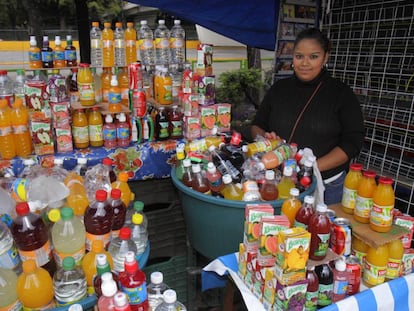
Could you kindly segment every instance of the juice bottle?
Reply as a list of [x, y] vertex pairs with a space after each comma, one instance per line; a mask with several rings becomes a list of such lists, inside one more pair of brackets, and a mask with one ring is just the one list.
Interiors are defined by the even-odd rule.
[[102, 100], [105, 102], [109, 102], [108, 93], [109, 95], [109, 90], [111, 86], [112, 72], [112, 68], [110, 67], [104, 67], [100, 78], [101, 78], [102, 96]]
[[117, 145], [122, 147], [126, 147], [129, 146], [131, 140], [130, 139], [130, 126], [128, 122], [126, 121], [126, 117], [124, 113], [120, 113], [119, 117], [118, 122], [116, 125], [117, 129]]
[[354, 212], [356, 201], [358, 185], [362, 177], [362, 164], [358, 163], [350, 163], [350, 169], [344, 180], [343, 192], [342, 201], [342, 209], [345, 213], [349, 214], [353, 214]]
[[304, 197], [304, 204], [300, 207], [296, 214], [294, 223], [294, 227], [302, 227], [306, 229], [308, 228], [309, 222], [311, 217], [314, 213], [314, 197], [309, 195]]
[[373, 205], [373, 201], [372, 197], [374, 192], [376, 188], [376, 183], [375, 179], [376, 173], [370, 170], [363, 171], [363, 176], [358, 186], [357, 193], [356, 202], [353, 216], [356, 221], [363, 223], [369, 223], [369, 219], [370, 219], [369, 215]]
[[71, 72], [67, 78], [66, 82], [67, 86], [67, 88], [69, 91], [69, 95], [70, 103], [75, 103], [79, 102], [79, 92], [78, 88], [77, 81], [78, 68], [76, 67], [72, 68], [71, 67]]
[[112, 29], [111, 28], [111, 23], [109, 22], [104, 22], [104, 28], [102, 32], [102, 43], [103, 47], [102, 52], [102, 66], [105, 67], [113, 67], [114, 65], [114, 34]]
[[42, 65], [43, 68], [53, 68], [53, 52], [52, 48], [50, 48], [49, 44], [49, 40], [48, 36], [43, 36], [43, 43], [41, 51]]
[[289, 194], [289, 198], [285, 199], [283, 203], [282, 204], [281, 211], [281, 215], [286, 215], [289, 220], [291, 228], [292, 227], [294, 226], [295, 222], [295, 218], [297, 213], [301, 207], [302, 205], [299, 199], [298, 200], [299, 194], [299, 190], [296, 188], [291, 188]]
[[308, 227], [308, 230], [311, 234], [311, 240], [310, 245], [309, 258], [313, 260], [321, 260], [325, 258], [327, 253], [329, 243], [331, 228], [331, 223], [327, 215], [327, 208], [326, 204], [321, 203], [317, 205], [315, 214], [311, 216]]
[[109, 114], [108, 113], [105, 117], [105, 123], [103, 126], [103, 133], [104, 147], [107, 148], [113, 148], [118, 146], [117, 141], [116, 126], [113, 122], [113, 117]]
[[176, 150], [176, 155], [177, 161], [175, 167], [175, 173], [178, 179], [182, 181], [183, 171], [184, 170], [183, 163], [184, 158], [185, 160], [184, 144], [181, 143], [177, 145]]
[[277, 146], [281, 141], [280, 139], [266, 139], [263, 137], [259, 137], [261, 138], [257, 138], [255, 142], [247, 144], [247, 154], [246, 152], [247, 157], [250, 157], [255, 154], [261, 152], [270, 151], [276, 148]]
[[404, 254], [404, 248], [401, 239], [397, 239], [392, 241], [387, 244], [389, 256], [386, 270], [386, 274], [385, 276], [386, 280], [391, 280], [400, 277], [402, 274], [402, 258]]
[[66, 199], [67, 206], [73, 209], [74, 214], [79, 217], [83, 217], [85, 211], [89, 203], [85, 189], [82, 177], [74, 172], [69, 172], [64, 181], [64, 184], [69, 188], [69, 194]]
[[118, 70], [117, 78], [120, 90], [121, 90], [121, 104], [125, 106], [125, 107], [129, 107], [129, 80], [128, 71], [126, 67], [119, 67]]
[[169, 135], [168, 131], [169, 125], [168, 119], [167, 118], [167, 114], [164, 107], [159, 107], [157, 116], [156, 117], [156, 127], [157, 139], [160, 140], [164, 140], [168, 139]]
[[168, 128], [169, 136], [172, 139], [179, 139], [183, 137], [183, 125], [182, 127], [183, 118], [182, 114], [179, 109], [177, 105], [172, 105], [172, 109], [168, 115], [168, 120], [169, 124]]
[[77, 55], [76, 48], [73, 44], [72, 36], [71, 35], [67, 35], [66, 38], [66, 46], [64, 51], [65, 55], [65, 60], [67, 68], [68, 67], [73, 67], [77, 66]]
[[55, 36], [55, 46], [53, 54], [53, 64], [54, 68], [63, 68], [66, 66], [65, 55], [65, 50], [62, 46], [61, 44], [61, 40], [60, 36]]
[[208, 185], [208, 181], [205, 176], [203, 176], [201, 172], [201, 168], [199, 164], [194, 164], [192, 167], [193, 176], [192, 185], [192, 189], [198, 192], [208, 195], [212, 194]]
[[352, 235], [352, 255], [353, 255], [358, 258], [361, 264], [363, 267], [366, 260], [366, 256], [369, 248], [369, 245], [367, 244], [362, 240], [358, 238], [354, 235]]
[[284, 143], [283, 144], [279, 144], [274, 150], [266, 152], [262, 157], [262, 161], [265, 166], [266, 169], [273, 169], [280, 165], [285, 160], [289, 159], [293, 154], [292, 148], [288, 145], [288, 144]]
[[1, 296], [0, 305], [0, 310], [5, 311], [20, 310], [22, 309], [22, 305], [18, 298], [16, 284], [17, 286], [17, 281], [18, 277], [15, 271], [8, 269], [4, 268], [0, 268], [0, 298]]
[[372, 287], [384, 283], [386, 274], [388, 260], [389, 256], [388, 245], [385, 244], [376, 248], [370, 246], [367, 253], [366, 259], [363, 270], [363, 283], [368, 287]]
[[1, 158], [5, 160], [7, 159], [11, 159], [16, 156], [16, 152], [15, 141], [13, 136], [12, 121], [12, 115], [6, 99], [0, 99], [0, 152]]
[[318, 292], [318, 309], [330, 305], [332, 302], [333, 288], [334, 284], [333, 277], [333, 273], [329, 265], [325, 263], [315, 267], [315, 272], [318, 278], [319, 285]]
[[207, 168], [206, 177], [208, 181], [209, 187], [213, 195], [218, 195], [221, 191], [224, 186], [221, 173], [217, 170], [215, 165], [211, 162], [209, 162], [207, 166]]
[[29, 114], [27, 108], [24, 106], [21, 98], [16, 98], [13, 104], [13, 108], [11, 111], [11, 116], [13, 132], [16, 150], [16, 155], [20, 157], [26, 157], [32, 153], [32, 141], [29, 128]]
[[240, 202], [243, 198], [243, 191], [232, 182], [232, 178], [230, 174], [227, 174], [223, 175], [223, 180], [224, 186], [222, 190], [221, 189], [221, 193], [225, 199], [232, 200], [240, 200]]
[[45, 268], [52, 276], [56, 268], [55, 263], [52, 257], [52, 252], [48, 229], [41, 216], [30, 212], [27, 202], [19, 202], [16, 206], [17, 217], [13, 220], [10, 230], [12, 234], [21, 258], [23, 262], [33, 259], [38, 266]]
[[137, 35], [136, 31], [134, 28], [134, 23], [130, 22], [127, 22], [127, 30], [126, 28], [125, 32], [126, 58], [126, 64], [129, 65], [129, 64], [137, 61], [137, 46], [136, 48]]
[[293, 172], [292, 167], [288, 166], [285, 166], [283, 170], [283, 176], [281, 180], [278, 184], [277, 187], [279, 195], [278, 196], [279, 199], [284, 199], [288, 198], [291, 189], [295, 187], [295, 185], [291, 177], [292, 177]]
[[94, 147], [99, 147], [103, 145], [103, 123], [102, 116], [100, 112], [98, 107], [93, 107], [88, 114], [89, 140], [90, 145]]
[[276, 185], [275, 176], [275, 172], [272, 170], [266, 170], [265, 175], [265, 180], [260, 190], [260, 193], [262, 200], [266, 201], [270, 201], [275, 200], [278, 198], [278, 191]]
[[319, 284], [318, 278], [315, 272], [315, 268], [313, 265], [312, 267], [308, 267], [306, 273], [306, 278], [308, 282], [307, 290], [306, 295], [306, 300], [304, 308], [304, 311], [314, 311], [317, 309]]
[[121, 292], [118, 293], [114, 295], [114, 311], [130, 311], [132, 310], [129, 303], [128, 298], [128, 297], [125, 293]]
[[76, 110], [75, 110], [72, 116], [72, 131], [74, 143], [75, 148], [87, 148], [89, 145], [89, 139], [88, 122], [84, 109], [78, 109]]
[[23, 273], [17, 278], [17, 295], [23, 306], [23, 310], [46, 310], [54, 307], [54, 303], [53, 299], [54, 295], [53, 282], [51, 277], [45, 269], [36, 266], [36, 262], [33, 260], [28, 260], [23, 263]]
[[372, 208], [370, 212], [369, 220], [371, 229], [378, 232], [389, 232], [391, 228], [393, 220], [393, 212], [395, 201], [395, 196], [394, 191], [392, 187], [393, 179], [386, 177], [382, 177], [379, 179], [379, 183], [373, 194], [373, 204]]
[[162, 67], [160, 69], [160, 73], [157, 77], [156, 82], [154, 79], [155, 92], [156, 96], [155, 99], [159, 104], [164, 105], [171, 105], [172, 103], [172, 79], [168, 72], [168, 68]]
[[200, 151], [200, 152], [208, 150], [210, 146], [214, 145], [217, 149], [223, 141], [222, 137], [218, 136], [208, 136], [203, 138], [192, 140], [193, 141], [187, 143], [185, 147], [185, 152], [187, 153], [190, 151]]
[[28, 52], [29, 60], [29, 68], [32, 69], [37, 69], [42, 68], [42, 64], [41, 57], [40, 49], [37, 45], [37, 41], [35, 36], [30, 36], [30, 47]]
[[127, 211], [126, 205], [122, 202], [121, 197], [121, 190], [119, 189], [112, 189], [111, 192], [110, 196], [110, 200], [109, 200], [114, 212], [114, 216], [112, 220], [112, 229], [111, 238], [112, 240], [117, 237], [119, 236], [120, 229], [124, 226], [126, 215], [126, 209]]
[[191, 164], [191, 160], [187, 158], [183, 160], [183, 170], [182, 183], [188, 187], [190, 188], [192, 187], [193, 173], [192, 175]]
[[92, 106], [95, 104], [95, 100], [94, 81], [92, 73], [89, 67], [89, 64], [85, 63], [82, 63], [78, 66], [80, 67], [77, 76], [77, 83], [79, 94], [79, 101], [82, 106]]
[[119, 113], [121, 110], [121, 99], [122, 101], [121, 94], [121, 90], [118, 83], [117, 76], [113, 74], [111, 80], [110, 85], [111, 85], [108, 92], [108, 104], [109, 102], [108, 110], [113, 113]]
[[113, 311], [115, 306], [114, 299], [115, 294], [119, 293], [117, 284], [116, 283], [112, 278], [111, 280], [111, 274], [109, 273], [104, 273], [103, 276], [103, 281], [101, 287], [102, 294], [98, 300], [97, 305], [99, 311]]
[[118, 175], [117, 181], [113, 182], [111, 185], [112, 189], [117, 189], [121, 190], [121, 199], [127, 208], [128, 207], [130, 202], [134, 200], [135, 196], [134, 192], [131, 191], [129, 187], [128, 182], [129, 176], [127, 172], [120, 172]]
[[346, 296], [348, 284], [348, 273], [346, 270], [346, 263], [344, 258], [343, 257], [335, 261], [335, 267], [333, 271], [333, 278], [334, 282], [332, 298], [332, 302], [334, 303], [339, 301], [345, 298]]
[[107, 201], [107, 192], [101, 189], [96, 191], [95, 201], [88, 205], [84, 215], [84, 221], [86, 232], [86, 250], [89, 251], [91, 250], [92, 242], [95, 240], [102, 240], [104, 245], [107, 246], [110, 241], [113, 213], [113, 209]]
[[97, 69], [95, 68], [91, 68], [91, 70], [93, 77], [94, 81], [94, 85], [95, 89], [94, 88], [95, 96], [95, 104], [101, 104], [102, 102], [102, 86], [101, 75], [100, 77], [97, 73]]

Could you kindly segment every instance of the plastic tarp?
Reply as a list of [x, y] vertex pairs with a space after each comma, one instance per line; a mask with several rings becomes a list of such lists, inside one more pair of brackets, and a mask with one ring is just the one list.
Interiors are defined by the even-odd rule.
[[263, 0], [259, 1], [253, 0], [181, 0], [129, 0], [129, 2], [145, 6], [158, 8], [162, 11], [202, 26], [208, 29], [235, 40], [248, 46], [269, 50], [274, 50], [275, 46], [277, 22], [279, 11], [279, 0]]

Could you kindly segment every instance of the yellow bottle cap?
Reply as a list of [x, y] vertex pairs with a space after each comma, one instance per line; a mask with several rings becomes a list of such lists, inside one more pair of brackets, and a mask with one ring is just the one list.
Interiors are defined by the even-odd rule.
[[54, 208], [52, 209], [48, 212], [48, 216], [49, 220], [55, 223], [59, 221], [61, 218], [60, 210], [58, 208]]

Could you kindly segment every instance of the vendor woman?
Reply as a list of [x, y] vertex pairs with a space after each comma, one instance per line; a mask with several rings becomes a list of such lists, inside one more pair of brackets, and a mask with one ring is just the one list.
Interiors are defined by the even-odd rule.
[[343, 184], [350, 160], [358, 155], [363, 144], [365, 134], [361, 109], [359, 102], [351, 88], [342, 82], [330, 76], [326, 68], [329, 55], [330, 45], [329, 39], [316, 28], [307, 28], [298, 35], [294, 44], [292, 69], [294, 73], [291, 77], [276, 81], [265, 96], [253, 121], [252, 132], [253, 137], [260, 135], [270, 138], [280, 137], [291, 143], [296, 142], [300, 148], [308, 147], [312, 149], [317, 159], [317, 163], [325, 185], [325, 204], [341, 203]]

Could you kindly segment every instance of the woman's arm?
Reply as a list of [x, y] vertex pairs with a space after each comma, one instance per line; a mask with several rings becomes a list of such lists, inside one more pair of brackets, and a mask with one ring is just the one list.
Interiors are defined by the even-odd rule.
[[337, 167], [347, 162], [349, 159], [346, 153], [339, 147], [335, 147], [327, 154], [317, 159], [317, 161], [318, 167], [321, 172], [329, 170]]

